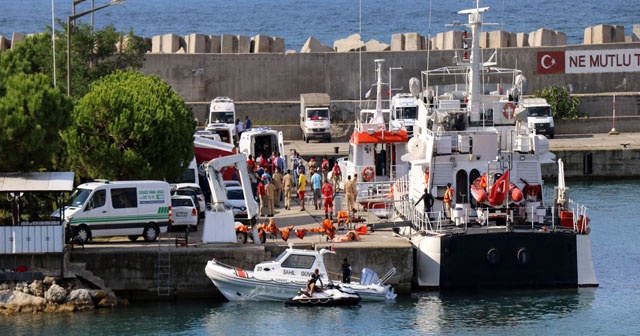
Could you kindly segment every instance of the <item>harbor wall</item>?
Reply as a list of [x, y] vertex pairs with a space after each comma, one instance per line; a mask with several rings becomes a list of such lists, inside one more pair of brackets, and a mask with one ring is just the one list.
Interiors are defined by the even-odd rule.
[[[407, 92], [410, 77], [419, 77], [422, 70], [452, 65], [459, 50], [416, 51], [349, 52], [345, 53], [328, 52], [306, 53], [231, 54], [148, 54], [142, 69], [144, 73], [157, 75], [171, 85], [183, 98], [201, 124], [206, 122], [209, 101], [218, 96], [229, 96], [235, 100], [238, 117], [247, 115], [257, 124], [297, 124], [299, 110], [299, 97], [300, 93], [321, 92], [329, 94], [332, 100], [332, 112], [337, 120], [353, 121], [360, 99], [375, 81], [374, 59], [386, 59], [383, 81], [387, 82], [390, 73], [393, 88], [398, 88], [397, 92]], [[640, 48], [640, 42], [585, 45], [485, 49], [485, 60], [496, 50], [495, 58], [502, 67], [521, 69], [528, 80], [527, 95], [549, 86], [558, 85], [570, 87], [573, 94], [581, 98], [580, 110], [592, 117], [607, 117], [612, 115], [612, 99], [616, 94], [616, 116], [638, 116], [640, 112], [640, 76], [632, 72], [574, 73], [538, 74], [538, 52], [556, 52], [618, 50]], [[403, 67], [388, 72], [389, 67]]]
[[[261, 245], [237, 245], [219, 244], [196, 247], [172, 247], [170, 251], [172, 288], [170, 298], [206, 298], [223, 299], [206, 275], [204, 270], [208, 260], [215, 259], [225, 264], [252, 270], [255, 264], [267, 260], [272, 260], [288, 247], [283, 244], [267, 244]], [[70, 252], [70, 261], [77, 263], [86, 263], [86, 269], [104, 280], [106, 286], [114, 291], [118, 297], [133, 300], [158, 300], [157, 266], [159, 253], [158, 248], [109, 248], [107, 249], [75, 249]], [[401, 246], [358, 246], [354, 245], [346, 246], [335, 245], [336, 255], [325, 255], [326, 266], [331, 278], [336, 281], [343, 257], [348, 258], [354, 269], [354, 276], [359, 278], [361, 267], [371, 268], [381, 276], [393, 266], [397, 267], [397, 273], [388, 281], [393, 285], [397, 292], [410, 293], [413, 271], [413, 250], [408, 242]], [[297, 244], [296, 248], [314, 249], [311, 244]]]
[[[620, 149], [615, 150], [609, 149], [591, 150], [587, 149], [578, 151], [574, 150], [552, 150], [557, 159], [562, 159], [566, 178], [575, 178], [586, 179], [591, 178], [612, 179], [626, 177], [636, 177], [640, 176], [640, 149], [634, 149], [626, 148], [621, 144]], [[542, 176], [545, 178], [555, 178], [558, 174], [558, 168], [557, 163], [542, 165]]]

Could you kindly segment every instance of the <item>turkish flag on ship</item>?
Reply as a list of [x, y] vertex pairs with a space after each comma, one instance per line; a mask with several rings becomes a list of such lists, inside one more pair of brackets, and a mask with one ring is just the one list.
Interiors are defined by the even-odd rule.
[[508, 191], [509, 181], [509, 171], [507, 170], [493, 185], [489, 194], [488, 198], [490, 205], [495, 206], [499, 205], [506, 199]]
[[545, 51], [543, 52], [537, 52], [537, 74], [556, 74], [565, 72], [565, 51]]

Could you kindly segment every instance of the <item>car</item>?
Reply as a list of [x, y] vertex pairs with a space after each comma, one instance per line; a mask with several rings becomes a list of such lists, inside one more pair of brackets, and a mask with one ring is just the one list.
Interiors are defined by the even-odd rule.
[[198, 219], [198, 214], [196, 206], [191, 196], [184, 196], [179, 195], [171, 197], [171, 224], [173, 229], [177, 226], [187, 226], [190, 231], [197, 231]]
[[196, 196], [195, 202], [197, 207], [200, 218], [204, 218], [204, 212], [206, 208], [205, 198], [201, 188], [197, 183], [179, 183], [174, 185], [173, 186], [173, 194], [186, 195], [191, 196], [191, 193], [187, 192], [183, 192], [182, 190], [189, 190], [194, 192]]
[[240, 182], [236, 180], [225, 180], [223, 181], [225, 188], [231, 187], [229, 186], [241, 186]]
[[245, 202], [243, 190], [241, 186], [230, 186], [226, 188], [227, 201], [226, 205], [232, 209], [234, 215], [234, 219], [241, 222], [246, 223], [248, 222], [246, 202]]

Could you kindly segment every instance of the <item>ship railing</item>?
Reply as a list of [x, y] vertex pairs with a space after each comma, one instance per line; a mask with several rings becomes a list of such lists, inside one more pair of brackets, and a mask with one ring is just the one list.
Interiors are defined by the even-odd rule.
[[393, 185], [394, 207], [396, 214], [410, 222], [413, 230], [425, 232], [432, 232], [439, 233], [443, 231], [443, 226], [449, 223], [449, 220], [447, 219], [443, 210], [426, 213], [422, 205], [416, 206], [415, 205], [414, 201], [409, 199], [409, 186], [410, 184], [408, 174], [396, 179]]

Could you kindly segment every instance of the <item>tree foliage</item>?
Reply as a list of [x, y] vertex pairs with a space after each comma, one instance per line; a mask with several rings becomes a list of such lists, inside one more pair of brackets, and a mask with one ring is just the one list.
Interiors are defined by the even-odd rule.
[[93, 178], [103, 178], [120, 180], [135, 179], [161, 179], [173, 180], [180, 176], [185, 167], [193, 157], [193, 135], [195, 124], [191, 112], [185, 108], [182, 98], [157, 76], [144, 76], [141, 72], [129, 71], [117, 71], [96, 81], [90, 86], [89, 91], [78, 103], [72, 113], [72, 124], [63, 135], [70, 161], [74, 163], [73, 169], [81, 176]]
[[52, 87], [49, 78], [42, 74], [29, 74], [19, 73], [11, 75], [6, 71], [0, 70], [0, 123], [1, 130], [0, 135], [0, 170], [8, 172], [23, 172], [53, 168], [52, 159], [55, 153], [59, 152], [61, 144], [59, 131], [67, 125], [70, 112], [72, 108], [72, 101], [59, 90]]
[[569, 89], [565, 86], [560, 86], [554, 85], [535, 92], [533, 96], [540, 98], [545, 98], [552, 108], [554, 118], [562, 120], [571, 120], [586, 116], [586, 114], [582, 113], [577, 109], [580, 104], [580, 99], [577, 97], [571, 97]]
[[[90, 25], [79, 23], [71, 29], [71, 64], [72, 68], [71, 93], [72, 97], [81, 97], [87, 92], [89, 84], [95, 80], [117, 70], [137, 69], [142, 66], [148, 46], [143, 38], [134, 36], [132, 30], [127, 34], [117, 32], [112, 25], [106, 27], [102, 30], [93, 32]], [[3, 55], [0, 65], [11, 73], [42, 73], [48, 75], [53, 84], [53, 50], [50, 27], [46, 32], [28, 37], [14, 48]], [[67, 36], [66, 23], [57, 22], [64, 28], [55, 32], [56, 36], [55, 50], [56, 54], [56, 84], [66, 91], [67, 58], [66, 54], [67, 48], [66, 40]]]

